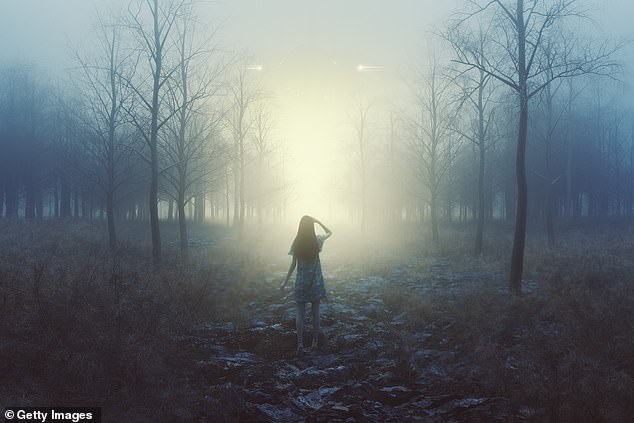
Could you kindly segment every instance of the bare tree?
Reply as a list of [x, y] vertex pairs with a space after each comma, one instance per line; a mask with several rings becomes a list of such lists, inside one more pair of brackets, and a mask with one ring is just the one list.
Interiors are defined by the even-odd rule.
[[250, 69], [245, 60], [241, 60], [236, 65], [229, 84], [230, 109], [227, 115], [226, 123], [232, 135], [234, 148], [232, 170], [234, 178], [234, 210], [233, 223], [242, 226], [244, 222], [246, 209], [245, 192], [246, 148], [245, 142], [253, 124], [250, 113], [252, 106], [261, 95], [261, 91], [248, 76]]
[[[519, 124], [516, 156], [517, 198], [515, 229], [510, 272], [510, 289], [516, 294], [520, 294], [526, 230], [528, 200], [525, 162], [528, 122], [529, 100], [556, 80], [586, 74], [603, 74], [614, 68], [614, 63], [609, 60], [615, 49], [604, 44], [596, 48], [580, 45], [567, 38], [568, 42], [557, 46], [552, 63], [544, 59], [543, 46], [546, 40], [559, 38], [565, 29], [564, 23], [566, 19], [585, 16], [577, 0], [547, 0], [543, 1], [527, 0], [473, 0], [468, 3], [476, 9], [456, 21], [450, 30], [453, 35], [450, 39], [471, 40], [469, 24], [479, 16], [485, 17], [487, 13], [494, 23], [497, 32], [491, 35], [495, 42], [489, 44], [486, 55], [472, 55], [473, 42], [454, 42], [455, 62], [470, 68], [478, 69], [509, 87], [519, 96]], [[546, 75], [546, 69], [552, 69], [550, 75]]]
[[22, 193], [24, 200], [24, 215], [26, 219], [43, 218], [43, 196], [46, 188], [50, 166], [45, 165], [51, 145], [46, 134], [50, 131], [49, 122], [50, 90], [36, 67], [29, 65], [14, 65], [1, 68], [0, 93], [0, 109], [3, 113], [0, 119], [0, 153], [2, 154], [1, 175], [4, 180], [4, 193], [6, 197], [6, 217], [18, 217]]
[[72, 101], [65, 96], [67, 95], [60, 90], [55, 99], [53, 117], [56, 122], [51, 132], [53, 141], [55, 145], [56, 159], [57, 166], [56, 173], [55, 188], [58, 216], [65, 220], [72, 218], [72, 189], [76, 164], [79, 160], [75, 153], [78, 145], [82, 145], [80, 141], [82, 124], [75, 109], [80, 108], [76, 101], [72, 106]]
[[413, 114], [405, 114], [404, 119], [408, 134], [409, 143], [413, 154], [419, 182], [427, 189], [428, 198], [426, 200], [429, 205], [431, 218], [433, 243], [435, 248], [439, 249], [438, 214], [439, 200], [445, 176], [454, 163], [459, 148], [458, 143], [458, 138], [453, 130], [453, 124], [456, 114], [455, 103], [451, 92], [452, 82], [443, 73], [437, 57], [433, 56], [430, 61], [428, 71], [420, 77], [414, 93], [415, 101]]
[[356, 160], [356, 164], [359, 180], [359, 194], [361, 205], [361, 228], [365, 232], [367, 215], [368, 192], [368, 169], [370, 141], [369, 132], [369, 121], [368, 117], [371, 105], [360, 100], [350, 119], [354, 128], [354, 134], [355, 136], [353, 149]]
[[[544, 175], [538, 175], [543, 181], [545, 185], [545, 194], [544, 209], [548, 244], [551, 248], [555, 246], [555, 235], [553, 219], [554, 195], [553, 190], [556, 183], [561, 179], [561, 175], [553, 176], [553, 150], [555, 146], [555, 132], [566, 111], [564, 107], [560, 107], [555, 115], [555, 100], [557, 95], [563, 84], [564, 80], [560, 79], [546, 86], [538, 96], [540, 103], [538, 108], [542, 113], [541, 119], [536, 120], [541, 124], [537, 131], [539, 137], [543, 144]], [[553, 56], [554, 50], [550, 43], [545, 43], [543, 47], [544, 51], [544, 60], [552, 63], [555, 59]], [[552, 78], [552, 67], [548, 66], [545, 70], [546, 78]]]
[[[125, 74], [128, 58], [122, 48], [122, 26], [116, 23], [106, 23], [100, 17], [96, 30], [96, 45], [90, 56], [85, 57], [76, 50], [75, 57], [80, 66], [81, 76], [81, 87], [88, 110], [83, 115], [83, 122], [90, 130], [92, 136], [88, 138], [86, 147], [97, 169], [91, 167], [83, 173], [91, 178], [105, 197], [108, 233], [110, 250], [114, 252], [117, 247], [117, 241], [115, 225], [115, 215], [116, 197], [121, 186], [127, 182], [130, 174], [129, 168], [130, 148], [130, 134], [126, 132], [127, 118], [124, 107], [130, 92], [125, 89], [124, 80], [119, 76]], [[81, 169], [86, 167], [79, 164]]]
[[24, 153], [19, 134], [24, 116], [22, 111], [23, 87], [29, 83], [29, 74], [32, 70], [17, 65], [2, 67], [2, 87], [0, 91], [1, 109], [2, 113], [0, 146], [1, 150], [0, 160], [3, 183], [3, 193], [5, 204], [5, 216], [11, 218], [16, 218], [19, 213], [19, 209]]
[[[135, 101], [126, 107], [129, 116], [141, 135], [149, 150], [150, 179], [149, 200], [149, 212], [152, 241], [152, 254], [154, 265], [160, 268], [161, 260], [161, 242], [158, 209], [159, 158], [158, 153], [159, 130], [180, 110], [166, 111], [163, 100], [166, 84], [180, 68], [178, 60], [168, 61], [170, 51], [174, 44], [173, 39], [176, 21], [182, 14], [186, 4], [186, 0], [136, 0], [129, 6], [130, 18], [129, 27], [136, 34], [137, 44], [135, 49], [140, 53], [132, 76], [125, 78], [127, 87], [135, 93]], [[143, 58], [147, 61], [147, 67], [140, 66], [139, 61]]]
[[395, 108], [389, 111], [389, 116], [387, 126], [385, 129], [385, 143], [383, 146], [383, 153], [386, 158], [383, 164], [383, 177], [381, 178], [382, 188], [382, 196], [385, 200], [385, 209], [387, 221], [392, 224], [397, 224], [402, 222], [403, 197], [403, 172], [406, 172], [402, 165], [404, 158], [401, 149], [402, 123], [398, 112]]
[[252, 135], [253, 142], [256, 152], [258, 165], [257, 190], [258, 221], [261, 226], [264, 213], [264, 199], [265, 195], [263, 187], [264, 181], [264, 162], [266, 158], [272, 151], [272, 141], [273, 119], [270, 109], [270, 105], [267, 101], [261, 100], [255, 106], [253, 122]]
[[[475, 116], [468, 124], [470, 128], [466, 130], [457, 129], [461, 136], [475, 145], [478, 152], [478, 218], [474, 250], [474, 254], [478, 256], [482, 254], [483, 238], [485, 215], [485, 175], [487, 151], [495, 145], [496, 138], [492, 136], [493, 110], [493, 104], [496, 85], [492, 81], [491, 75], [480, 69], [473, 69], [473, 72], [466, 72], [459, 74], [456, 80], [461, 86], [463, 93], [462, 101], [470, 106]], [[488, 31], [480, 27], [473, 42], [472, 48], [465, 52], [473, 61], [483, 61], [486, 43], [491, 42], [488, 38]], [[457, 39], [449, 40], [454, 47], [461, 44]]]
[[[164, 158], [165, 168], [161, 173], [170, 188], [168, 192], [176, 202], [178, 213], [181, 251], [186, 252], [188, 247], [187, 225], [185, 207], [198, 194], [202, 194], [209, 177], [215, 173], [216, 150], [218, 149], [219, 125], [223, 115], [221, 110], [212, 110], [209, 102], [218, 92], [221, 86], [219, 80], [224, 66], [219, 62], [212, 66], [207, 65], [213, 60], [211, 56], [217, 49], [209, 50], [195, 44], [195, 22], [189, 9], [176, 24], [178, 37], [176, 46], [179, 68], [173, 79], [168, 85], [169, 98], [167, 102], [169, 107], [169, 114], [175, 116], [166, 126], [164, 140], [160, 145]], [[212, 40], [207, 40], [201, 45], [209, 45]]]

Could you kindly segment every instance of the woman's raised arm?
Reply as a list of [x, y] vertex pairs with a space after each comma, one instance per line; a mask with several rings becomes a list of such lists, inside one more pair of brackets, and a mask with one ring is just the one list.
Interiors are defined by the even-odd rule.
[[332, 235], [332, 231], [328, 228], [321, 222], [318, 220], [314, 218], [313, 217], [314, 222], [318, 224], [323, 228], [326, 233], [326, 239]]

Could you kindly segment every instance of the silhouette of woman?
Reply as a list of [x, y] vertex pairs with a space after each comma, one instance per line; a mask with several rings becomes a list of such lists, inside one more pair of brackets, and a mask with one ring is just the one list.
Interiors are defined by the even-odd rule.
[[[305, 311], [305, 305], [307, 301], [311, 303], [313, 325], [313, 336], [311, 349], [316, 350], [318, 346], [318, 338], [320, 330], [319, 315], [320, 301], [326, 298], [323, 276], [319, 256], [325, 240], [332, 235], [331, 231], [318, 220], [310, 216], [303, 216], [300, 221], [297, 233], [288, 254], [292, 256], [292, 261], [285, 280], [280, 287], [281, 291], [286, 285], [296, 267], [297, 270], [294, 293], [296, 304], [297, 354], [301, 355], [303, 351], [303, 335]], [[315, 232], [315, 223], [321, 226], [326, 234], [317, 236]]]

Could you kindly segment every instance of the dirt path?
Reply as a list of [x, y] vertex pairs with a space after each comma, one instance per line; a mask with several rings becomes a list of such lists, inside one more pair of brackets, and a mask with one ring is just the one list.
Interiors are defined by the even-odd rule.
[[[426, 297], [450, 297], [475, 288], [485, 280], [499, 279], [499, 275], [475, 273], [453, 273], [448, 259], [438, 258], [424, 274], [417, 273], [410, 266], [389, 270], [387, 274], [362, 276], [341, 268], [333, 268], [326, 274], [330, 301], [322, 305], [322, 334], [319, 351], [300, 358], [294, 357], [295, 335], [295, 309], [293, 300], [282, 301], [273, 281], [281, 280], [282, 274], [269, 275], [270, 296], [247, 305], [250, 323], [240, 328], [231, 323], [205, 325], [193, 334], [182, 338], [182, 344], [195, 352], [197, 367], [208, 384], [203, 402], [201, 420], [212, 418], [216, 421], [264, 421], [287, 422], [312, 421], [335, 422], [395, 422], [412, 421], [435, 422], [481, 422], [508, 421], [508, 402], [502, 397], [485, 396], [477, 381], [470, 377], [470, 364], [461, 360], [460, 345], [451, 337], [452, 319], [426, 321], [424, 316], [410, 316], [389, 298], [403, 294], [415, 303]], [[310, 316], [307, 312], [305, 343], [312, 339]]]

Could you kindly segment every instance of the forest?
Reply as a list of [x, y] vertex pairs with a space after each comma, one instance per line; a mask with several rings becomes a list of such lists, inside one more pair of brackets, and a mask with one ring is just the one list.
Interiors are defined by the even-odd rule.
[[[93, 8], [77, 10], [67, 18], [86, 23], [83, 36], [70, 37], [58, 55], [62, 71], [43, 59], [23, 54], [20, 37], [0, 43], [0, 49], [15, 43], [21, 55], [0, 58], [0, 356], [0, 403], [6, 407], [99, 407], [103, 422], [630, 422], [634, 411], [634, 125], [631, 33], [617, 31], [618, 18], [582, 0], [457, 0], [446, 5], [417, 2], [224, 2], [177, 0], [93, 0]], [[298, 287], [304, 277], [301, 216], [308, 216], [324, 296], [300, 301]], [[4, 18], [18, 19], [19, 5], [0, 4]], [[634, 17], [631, 5], [624, 3], [617, 13]], [[312, 303], [304, 329], [304, 302]], [[253, 20], [222, 16], [227, 11]]]

